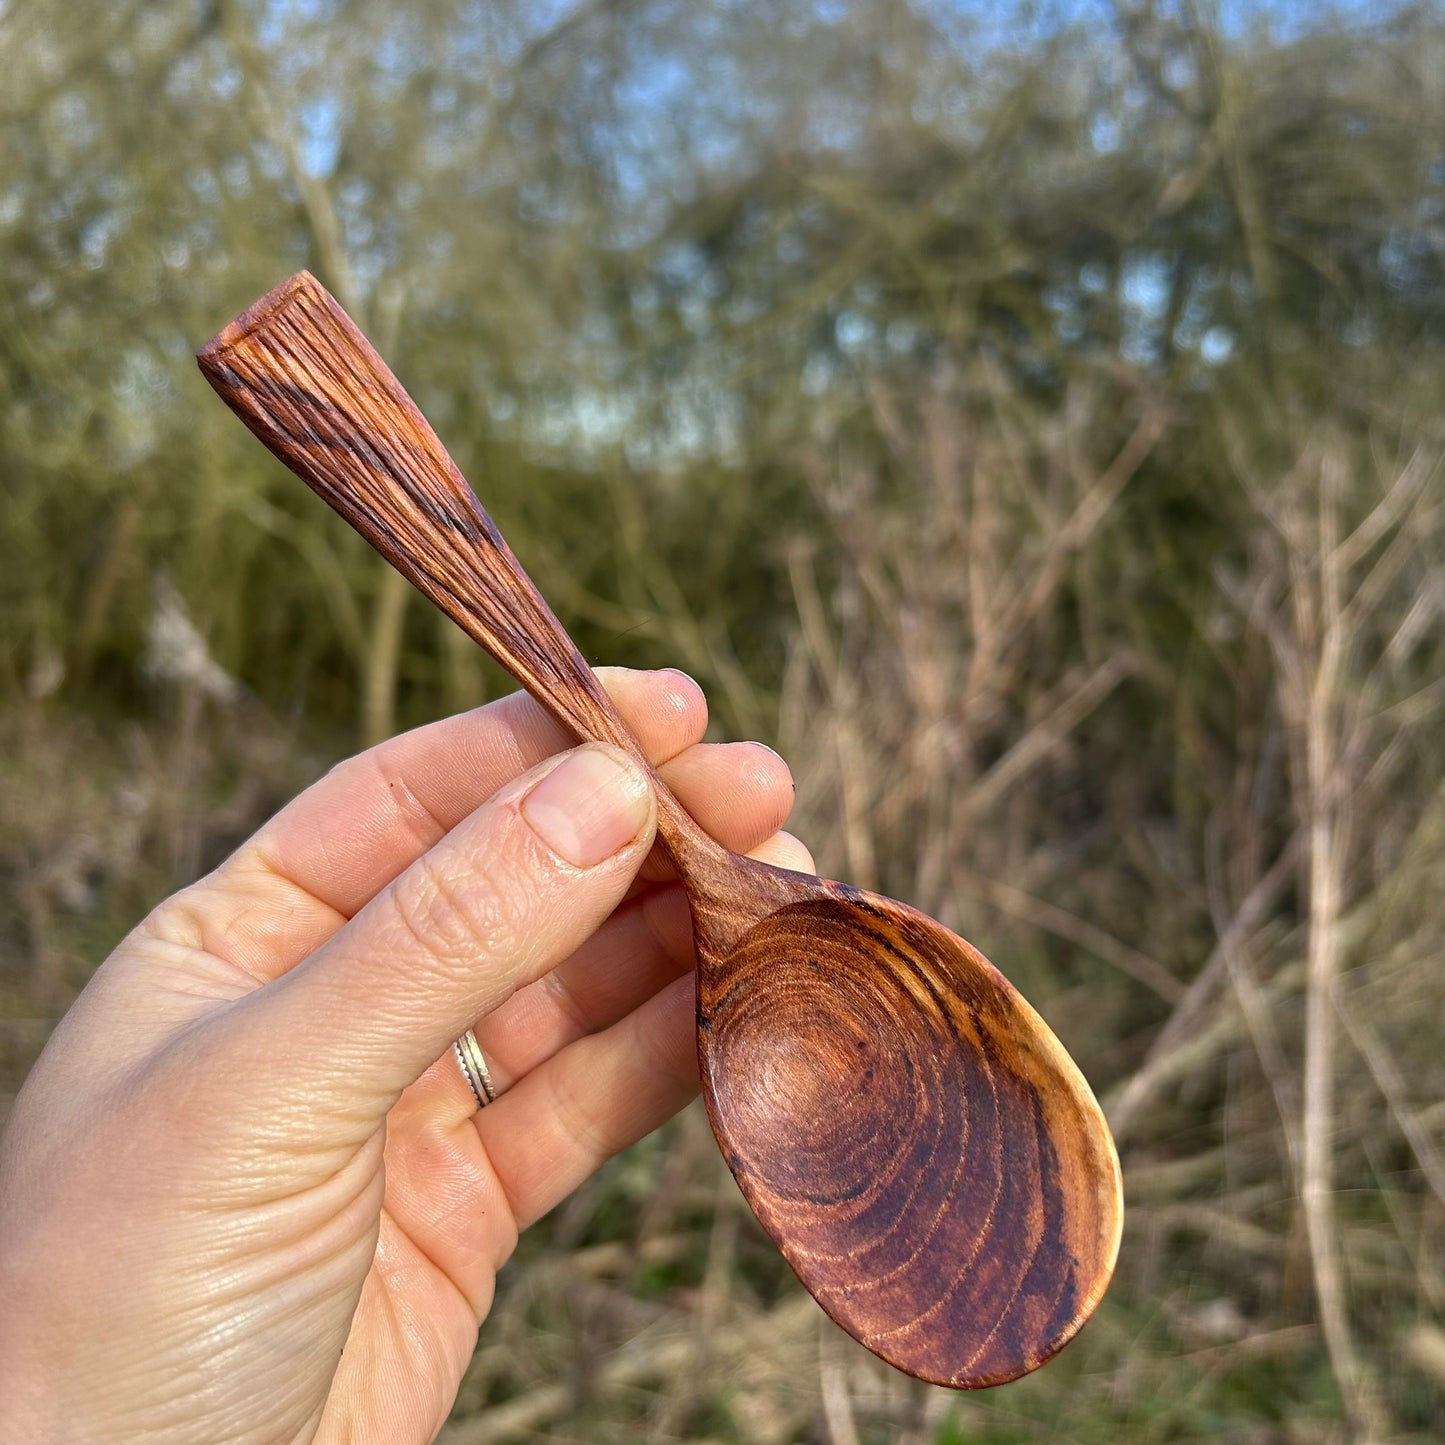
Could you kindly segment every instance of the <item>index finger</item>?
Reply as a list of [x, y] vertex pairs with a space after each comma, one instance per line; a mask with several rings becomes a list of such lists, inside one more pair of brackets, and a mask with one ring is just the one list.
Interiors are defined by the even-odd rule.
[[[515, 693], [475, 710], [400, 735], [342, 763], [286, 807], [256, 834], [249, 847], [263, 864], [347, 918], [511, 779], [577, 742], [526, 693]], [[707, 723], [707, 705], [698, 684], [681, 672], [603, 668], [597, 673], [654, 765], [668, 761], [701, 738]]]
[[[211, 875], [167, 901], [144, 925], [155, 936], [221, 956], [263, 982], [277, 972], [278, 960], [295, 961], [315, 947], [510, 780], [576, 742], [525, 693], [515, 693], [482, 707], [402, 734], [342, 762], [286, 806]], [[699, 686], [682, 672], [606, 668], [597, 673], [653, 764], [665, 763], [699, 741], [707, 725], [707, 706]]]

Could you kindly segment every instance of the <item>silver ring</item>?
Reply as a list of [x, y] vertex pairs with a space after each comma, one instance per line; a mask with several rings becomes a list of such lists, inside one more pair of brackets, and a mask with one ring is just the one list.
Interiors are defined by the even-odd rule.
[[488, 1067], [473, 1030], [469, 1029], [454, 1043], [454, 1051], [463, 1075], [475, 1096], [479, 1110], [495, 1100], [497, 1092]]

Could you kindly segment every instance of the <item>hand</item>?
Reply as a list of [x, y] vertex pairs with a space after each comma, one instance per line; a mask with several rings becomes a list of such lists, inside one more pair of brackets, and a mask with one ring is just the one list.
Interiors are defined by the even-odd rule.
[[[681, 890], [650, 855], [656, 806], [642, 773], [615, 750], [594, 745], [551, 757], [567, 740], [530, 700], [519, 695], [392, 740], [339, 766], [284, 810], [213, 874], [162, 904], [105, 962], [57, 1030], [17, 1100], [0, 1148], [0, 1437], [15, 1442], [427, 1442], [443, 1424], [516, 1235], [583, 1181], [603, 1160], [662, 1123], [696, 1093], [691, 927]], [[812, 868], [806, 849], [777, 830], [792, 803], [788, 771], [770, 750], [749, 744], [701, 746], [706, 704], [681, 674], [613, 671], [603, 680], [644, 747], [685, 806], [720, 842], [789, 867]], [[451, 1041], [473, 1024], [500, 1096], [480, 1113], [451, 1052]]]

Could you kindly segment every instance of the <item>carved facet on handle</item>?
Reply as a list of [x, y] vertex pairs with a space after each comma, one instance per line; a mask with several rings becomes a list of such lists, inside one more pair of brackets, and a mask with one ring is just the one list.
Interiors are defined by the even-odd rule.
[[[425, 419], [359, 329], [315, 278], [303, 271], [267, 294], [202, 349], [197, 360], [209, 383], [249, 428], [400, 572], [518, 679], [577, 739], [605, 741], [623, 748], [653, 771], [615, 706], [521, 566]], [[658, 837], [675, 860], [685, 854], [690, 869], [703, 876], [723, 851], [697, 827], [653, 773], [659, 809]]]

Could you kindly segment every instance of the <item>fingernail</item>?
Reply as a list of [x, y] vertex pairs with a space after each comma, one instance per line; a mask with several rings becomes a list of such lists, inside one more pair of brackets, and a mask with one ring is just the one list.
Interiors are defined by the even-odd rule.
[[553, 851], [577, 868], [590, 868], [609, 858], [633, 841], [647, 820], [650, 806], [648, 783], [637, 765], [620, 753], [599, 745], [581, 748], [554, 769], [524, 798], [520, 809], [532, 828]]

